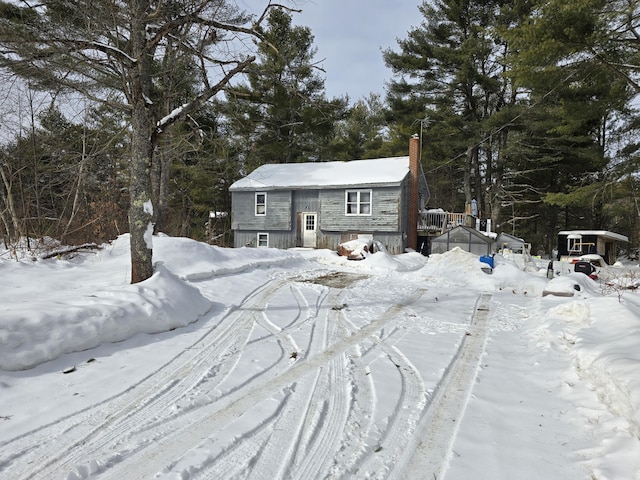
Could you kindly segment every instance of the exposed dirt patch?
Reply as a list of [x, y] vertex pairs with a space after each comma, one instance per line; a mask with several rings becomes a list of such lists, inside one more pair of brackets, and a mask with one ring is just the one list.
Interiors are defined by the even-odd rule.
[[357, 281], [369, 278], [368, 275], [348, 273], [344, 272], [337, 272], [310, 279], [304, 280], [307, 282], [314, 283], [335, 288], [345, 288]]

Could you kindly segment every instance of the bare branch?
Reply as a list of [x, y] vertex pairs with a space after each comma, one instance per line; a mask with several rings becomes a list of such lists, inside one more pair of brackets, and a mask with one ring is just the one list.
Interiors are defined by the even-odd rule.
[[254, 24], [258, 25], [262, 23], [266, 17], [270, 9], [275, 8], [281, 8], [290, 12], [299, 13], [303, 11], [300, 9], [295, 9], [291, 7], [282, 4], [274, 3], [270, 1], [258, 19]]
[[191, 101], [175, 109], [165, 117], [158, 122], [154, 131], [152, 138], [155, 143], [164, 130], [178, 121], [183, 119], [188, 115], [194, 112], [210, 99], [218, 93], [230, 82], [233, 77], [244, 70], [249, 65], [255, 61], [256, 57], [252, 56], [240, 62], [219, 81], [212, 87], [206, 89]]

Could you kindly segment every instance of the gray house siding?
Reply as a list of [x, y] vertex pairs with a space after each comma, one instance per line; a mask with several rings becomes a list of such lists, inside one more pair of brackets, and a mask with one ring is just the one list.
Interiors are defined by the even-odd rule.
[[262, 230], [258, 231], [238, 231], [234, 232], [234, 247], [237, 248], [246, 246], [253, 247], [257, 246], [258, 233], [267, 233], [269, 236], [269, 247], [284, 249], [295, 247], [292, 243], [292, 236], [290, 232]]
[[[402, 204], [408, 207], [407, 208], [400, 208], [400, 224], [398, 230], [404, 234], [406, 234], [409, 224], [409, 215], [408, 208], [410, 201], [410, 193], [409, 182], [407, 178], [401, 185], [401, 191], [399, 197]], [[403, 242], [403, 252], [404, 250], [404, 240]]]
[[[322, 218], [319, 223], [322, 230], [335, 231], [356, 231], [397, 232], [400, 224], [400, 214], [399, 191], [397, 187], [388, 187], [384, 188], [372, 188], [372, 215], [345, 215], [345, 189], [332, 189], [320, 191], [320, 203], [322, 207]], [[356, 190], [367, 190], [367, 187], [361, 187]]]
[[320, 209], [319, 192], [318, 190], [293, 190], [293, 202], [292, 219], [293, 223], [292, 228], [291, 237], [288, 248], [295, 247], [299, 247], [303, 245], [301, 225], [303, 213], [317, 213], [316, 225], [319, 230]]
[[[404, 251], [404, 233], [401, 227], [402, 222], [401, 187], [387, 187], [377, 188], [373, 187], [372, 192], [372, 215], [345, 215], [345, 193], [347, 189], [329, 189], [319, 191], [320, 206], [318, 223], [320, 230], [318, 234], [318, 247], [335, 250], [339, 244], [356, 238], [360, 235], [370, 235], [377, 241], [381, 242], [391, 254], [396, 254]], [[364, 190], [368, 187], [361, 187], [356, 189]]]
[[383, 233], [377, 233], [374, 235], [374, 239], [382, 244], [387, 249], [388, 253], [396, 255], [404, 252], [406, 247], [406, 236], [401, 233]]
[[232, 193], [232, 229], [236, 230], [271, 231], [285, 230], [290, 231], [292, 228], [291, 198], [293, 193], [289, 190], [283, 190], [279, 191], [268, 191], [266, 201], [266, 215], [255, 215], [255, 192], [251, 191], [240, 191]]
[[232, 192], [233, 219], [232, 226], [234, 230], [234, 247], [256, 246], [258, 233], [269, 233], [269, 247], [286, 249], [301, 246], [302, 242], [299, 229], [300, 214], [305, 212], [310, 213], [317, 213], [320, 218], [320, 206], [318, 190], [289, 190], [279, 191], [271, 190], [265, 192], [267, 196], [265, 216], [255, 215], [255, 192], [249, 191]]
[[256, 191], [242, 191], [232, 192], [232, 229], [234, 229], [234, 247], [257, 246], [257, 239], [258, 233], [267, 233], [269, 237], [269, 247], [282, 248], [290, 248], [292, 227], [291, 203], [292, 192], [288, 190], [266, 191], [266, 215], [255, 215]]
[[407, 201], [406, 189], [404, 185], [400, 187], [371, 188], [372, 215], [345, 215], [345, 189], [274, 191], [267, 191], [266, 216], [255, 215], [255, 192], [238, 191], [232, 193], [234, 241], [234, 247], [257, 246], [257, 233], [269, 233], [269, 247], [285, 249], [302, 246], [299, 224], [301, 213], [317, 213], [317, 248], [325, 248], [335, 250], [339, 244], [355, 238], [359, 235], [371, 235], [385, 246], [390, 253], [400, 253], [404, 251], [404, 229], [400, 227], [407, 224], [407, 215], [402, 213], [401, 201]]
[[293, 209], [294, 213], [301, 212], [319, 212], [320, 205], [319, 194], [319, 190], [295, 190], [293, 193]]

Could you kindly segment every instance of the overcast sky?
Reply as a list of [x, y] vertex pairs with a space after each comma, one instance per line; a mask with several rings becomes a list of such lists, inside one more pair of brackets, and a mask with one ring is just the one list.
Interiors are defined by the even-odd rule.
[[[325, 79], [326, 94], [330, 98], [349, 94], [351, 103], [366, 96], [371, 92], [383, 95], [385, 82], [391, 78], [391, 70], [385, 67], [382, 57], [382, 50], [388, 48], [398, 51], [397, 38], [405, 39], [411, 27], [419, 25], [423, 19], [418, 9], [421, 0], [296, 0], [296, 5], [304, 12], [292, 15], [295, 24], [309, 27], [314, 36], [317, 49], [316, 60], [322, 60], [321, 65], [326, 72]], [[236, 0], [239, 6], [253, 12], [261, 11], [269, 0]], [[292, 3], [284, 1], [288, 6]]]

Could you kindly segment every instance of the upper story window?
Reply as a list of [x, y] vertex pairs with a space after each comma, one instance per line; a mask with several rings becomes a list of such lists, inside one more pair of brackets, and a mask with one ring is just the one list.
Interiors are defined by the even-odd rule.
[[267, 194], [264, 192], [256, 192], [255, 197], [255, 215], [266, 215], [266, 210]]
[[346, 202], [345, 211], [346, 215], [371, 215], [372, 209], [371, 201], [372, 197], [372, 190], [346, 190], [345, 195]]

